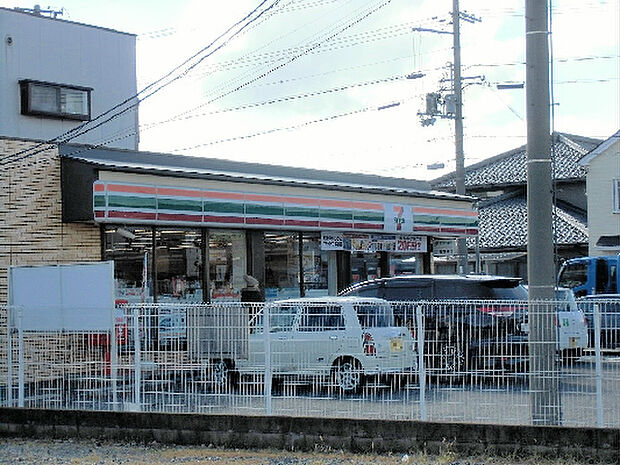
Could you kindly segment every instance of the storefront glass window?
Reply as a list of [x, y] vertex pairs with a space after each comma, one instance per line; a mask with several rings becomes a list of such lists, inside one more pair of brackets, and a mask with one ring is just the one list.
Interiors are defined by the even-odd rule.
[[202, 278], [202, 239], [200, 230], [180, 229], [157, 229], [156, 234], [156, 262], [157, 300], [162, 303], [171, 302], [192, 302], [199, 303], [203, 301]]
[[380, 268], [380, 253], [373, 253], [351, 252], [351, 283], [353, 283], [380, 278], [382, 275], [382, 271]]
[[300, 297], [299, 266], [299, 256], [298, 233], [276, 232], [265, 232], [265, 297], [267, 301], [285, 298], [291, 298]]
[[239, 301], [241, 297], [241, 289], [245, 287], [244, 275], [246, 274], [246, 240], [244, 231], [211, 230], [209, 234], [209, 272], [212, 302], [225, 301]]
[[418, 266], [420, 260], [415, 255], [411, 254], [390, 254], [389, 262], [390, 270], [390, 276], [394, 276], [418, 274], [420, 273]]
[[153, 287], [150, 273], [152, 256], [152, 229], [144, 227], [107, 227], [104, 236], [104, 260], [114, 260], [114, 267], [116, 294], [117, 303], [130, 303], [153, 302]]
[[309, 233], [303, 232], [303, 257], [305, 294], [309, 297], [318, 296], [328, 296], [328, 251], [321, 251], [321, 238], [320, 233]]

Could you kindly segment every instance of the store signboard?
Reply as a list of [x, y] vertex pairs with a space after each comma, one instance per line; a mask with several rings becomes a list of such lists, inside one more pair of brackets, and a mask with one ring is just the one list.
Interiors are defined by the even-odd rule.
[[403, 236], [397, 236], [396, 243], [396, 252], [401, 253], [424, 253], [428, 251], [428, 245], [427, 247], [428, 238], [425, 236], [420, 236], [407, 235]]
[[404, 235], [366, 234], [331, 232], [321, 232], [321, 250], [341, 250], [370, 253], [379, 252], [414, 253], [423, 253], [428, 251], [426, 236]]
[[[320, 197], [260, 193], [251, 189], [234, 191], [114, 182], [96, 181], [93, 186], [93, 214], [95, 222], [133, 224], [164, 224], [210, 226], [245, 228], [263, 228], [291, 230], [329, 230], [364, 234], [373, 233], [402, 234], [440, 234], [444, 237], [474, 235], [478, 234], [478, 213], [460, 201], [449, 207], [443, 201], [441, 206], [437, 206], [428, 198], [423, 205], [404, 203], [385, 203], [377, 201], [362, 201], [344, 198]], [[362, 241], [355, 245], [363, 248], [366, 244]]]
[[11, 306], [10, 323], [13, 328], [20, 328], [26, 331], [109, 331], [113, 323], [115, 305], [114, 288], [114, 262], [102, 262], [44, 266], [16, 266], [9, 268], [9, 305]]
[[334, 250], [349, 250], [351, 247], [345, 249], [344, 237], [343, 233], [337, 232], [321, 232], [321, 250], [327, 251]]
[[436, 256], [450, 256], [456, 254], [456, 241], [452, 239], [453, 240], [447, 239], [436, 239], [433, 244], [433, 254]]
[[404, 233], [413, 231], [414, 224], [413, 217], [413, 210], [410, 205], [402, 205], [390, 203], [384, 204], [385, 232], [402, 232]]

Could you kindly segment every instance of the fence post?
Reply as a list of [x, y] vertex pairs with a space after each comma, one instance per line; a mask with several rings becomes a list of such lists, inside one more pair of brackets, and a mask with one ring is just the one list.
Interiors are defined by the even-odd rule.
[[596, 384], [596, 395], [597, 417], [597, 427], [603, 427], [603, 413], [602, 390], [602, 369], [600, 336], [601, 334], [601, 318], [600, 309], [598, 304], [593, 304], [594, 328], [595, 362]]
[[426, 383], [426, 372], [424, 360], [425, 351], [424, 347], [425, 341], [424, 318], [421, 306], [417, 305], [415, 310], [416, 316], [417, 331], [418, 359], [419, 385], [420, 392], [419, 396], [420, 408], [420, 419], [423, 421], [427, 421], [426, 403], [425, 399]]
[[18, 407], [24, 407], [25, 403], [25, 398], [24, 385], [25, 381], [24, 376], [24, 353], [23, 328], [23, 314], [21, 308], [19, 308], [18, 313]]
[[263, 330], [265, 342], [264, 341], [265, 355], [264, 391], [266, 410], [266, 415], [272, 415], [272, 399], [271, 395], [272, 387], [272, 375], [271, 358], [270, 335], [270, 322], [269, 305], [263, 305]]
[[112, 306], [111, 313], [111, 319], [110, 346], [110, 370], [112, 394], [112, 410], [116, 410], [118, 405], [117, 388], [117, 345], [116, 322], [116, 308]]
[[13, 346], [12, 342], [13, 336], [13, 328], [11, 324], [12, 314], [12, 308], [10, 305], [7, 310], [7, 336], [8, 334], [7, 343], [7, 407], [13, 407]]
[[139, 308], [135, 305], [132, 309], [133, 334], [134, 346], [134, 409], [141, 410], [140, 402], [141, 394], [141, 364], [140, 341], [140, 335], [138, 314]]

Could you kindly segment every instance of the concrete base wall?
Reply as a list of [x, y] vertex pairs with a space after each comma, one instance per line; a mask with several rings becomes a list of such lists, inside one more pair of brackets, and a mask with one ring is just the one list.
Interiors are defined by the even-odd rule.
[[423, 451], [434, 454], [452, 451], [456, 453], [529, 456], [570, 457], [617, 463], [620, 457], [620, 429], [574, 428], [563, 427], [482, 425], [396, 421], [211, 415], [73, 411], [30, 409], [0, 408], [0, 436], [75, 438], [94, 438], [182, 444], [202, 444], [233, 448], [271, 448], [287, 450], [345, 450], [353, 452], [373, 452], [377, 453]]

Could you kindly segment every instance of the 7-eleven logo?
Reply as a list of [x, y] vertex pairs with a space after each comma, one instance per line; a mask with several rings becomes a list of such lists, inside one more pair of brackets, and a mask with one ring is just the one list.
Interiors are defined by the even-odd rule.
[[396, 226], [396, 231], [402, 231], [404, 223], [405, 223], [405, 218], [403, 217], [404, 213], [404, 207], [402, 206], [393, 206], [393, 211], [394, 215], [393, 220]]

